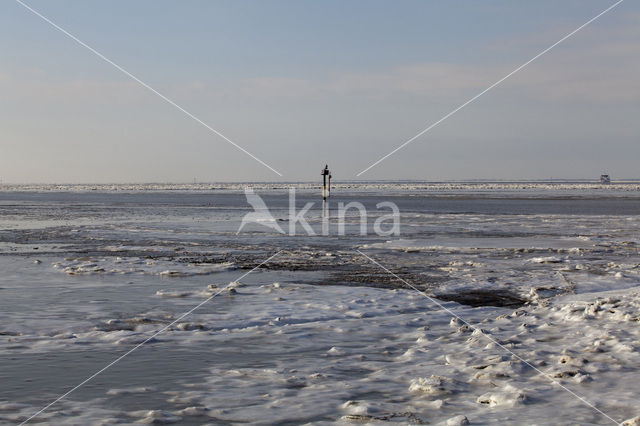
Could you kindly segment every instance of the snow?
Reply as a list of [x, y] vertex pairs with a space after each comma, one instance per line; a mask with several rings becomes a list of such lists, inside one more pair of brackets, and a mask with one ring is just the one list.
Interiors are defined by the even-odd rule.
[[[573, 424], [640, 423], [637, 384], [640, 377], [640, 277], [638, 218], [634, 214], [478, 213], [428, 213], [416, 202], [414, 210], [404, 214], [407, 226], [401, 238], [305, 239], [270, 241], [261, 234], [235, 238], [235, 224], [218, 225], [229, 212], [177, 213], [124, 213], [116, 218], [92, 204], [61, 218], [49, 218], [49, 204], [32, 217], [4, 215], [0, 263], [0, 354], [3, 360], [0, 423], [19, 423], [91, 374], [143, 342], [148, 342], [90, 383], [37, 417], [48, 424], [184, 423], [325, 424]], [[517, 307], [473, 306], [439, 299], [444, 309], [419, 293], [400, 285], [393, 289], [328, 284], [333, 265], [316, 271], [308, 259], [356, 264], [352, 272], [385, 272], [363, 262], [359, 249], [393, 269], [412, 271], [429, 296], [459, 295], [469, 291], [510, 292], [523, 299]], [[549, 185], [538, 183], [407, 183], [394, 187], [396, 196], [410, 199], [405, 192], [465, 195], [466, 191], [498, 191], [504, 198], [520, 184], [528, 197], [591, 194], [633, 198], [637, 183], [601, 187], [586, 183]], [[96, 191], [209, 191], [207, 185], [96, 186]], [[260, 269], [238, 281], [265, 254], [287, 246], [280, 261], [291, 269]], [[392, 184], [345, 184], [344, 190], [375, 192]], [[208, 258], [207, 250], [245, 255], [244, 262]], [[85, 191], [92, 185], [46, 187], [46, 191]], [[215, 191], [240, 191], [242, 184], [228, 184]], [[44, 190], [36, 186], [20, 186], [15, 191]], [[215, 227], [202, 219], [207, 213], [216, 219]], [[185, 318], [180, 315], [209, 300]], [[204, 261], [188, 260], [203, 255]]]

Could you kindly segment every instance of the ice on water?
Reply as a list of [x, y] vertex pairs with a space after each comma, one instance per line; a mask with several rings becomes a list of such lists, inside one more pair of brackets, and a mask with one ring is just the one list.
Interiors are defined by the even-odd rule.
[[[221, 198], [216, 190], [209, 193], [215, 213], [201, 205], [150, 203], [147, 197], [104, 213], [105, 204], [61, 205], [57, 217], [51, 217], [52, 198], [42, 205], [20, 192], [3, 193], [1, 223], [14, 223], [17, 203], [30, 214], [2, 230], [0, 293], [0, 423], [20, 423], [55, 398], [159, 330], [167, 329], [87, 385], [42, 413], [37, 419], [53, 424], [216, 424], [220, 423], [409, 424], [604, 424], [612, 421], [639, 424], [637, 382], [640, 378], [640, 295], [637, 214], [620, 214], [616, 204], [610, 214], [549, 212], [512, 213], [474, 211], [473, 199], [454, 212], [449, 205], [426, 208], [402, 187], [391, 195], [408, 203], [403, 210], [405, 231], [400, 238], [359, 237], [318, 239], [299, 237], [294, 242], [257, 231], [235, 239], [238, 211], [243, 212], [242, 197]], [[381, 288], [332, 284], [330, 272], [301, 266], [299, 253], [360, 262], [356, 249], [366, 252], [392, 270], [412, 271], [412, 278], [440, 277], [421, 294], [399, 283]], [[526, 303], [510, 308], [428, 298], [479, 290], [512, 292]], [[239, 276], [280, 248], [287, 248], [278, 268], [259, 270], [237, 282]], [[631, 212], [639, 202], [628, 194], [617, 202]], [[185, 318], [180, 315], [216, 294], [210, 301]], [[586, 187], [563, 188], [579, 198]], [[529, 189], [508, 188], [527, 198]], [[383, 187], [372, 182], [367, 190]], [[446, 188], [455, 192], [457, 183]]]

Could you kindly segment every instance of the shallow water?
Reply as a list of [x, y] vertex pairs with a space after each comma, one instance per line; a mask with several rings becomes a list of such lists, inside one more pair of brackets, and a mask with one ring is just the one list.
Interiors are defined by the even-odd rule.
[[[476, 424], [568, 423], [601, 424], [610, 420], [549, 381], [509, 351], [548, 371], [563, 354], [589, 353], [593, 340], [601, 341], [603, 350], [590, 357], [590, 367], [560, 375], [557, 379], [620, 421], [635, 415], [633, 402], [638, 396], [630, 384], [638, 378], [637, 338], [632, 314], [640, 269], [638, 260], [640, 193], [628, 190], [588, 190], [582, 185], [557, 192], [545, 188], [472, 191], [449, 186], [446, 193], [386, 185], [381, 195], [370, 187], [336, 189], [328, 208], [351, 201], [363, 202], [370, 214], [368, 224], [389, 210], [375, 209], [380, 201], [395, 201], [401, 212], [401, 236], [359, 235], [358, 217], [346, 216], [346, 236], [338, 236], [335, 214], [328, 236], [281, 235], [255, 223], [236, 236], [243, 215], [251, 210], [243, 193], [234, 189], [161, 191], [146, 187], [114, 191], [52, 191], [48, 189], [0, 191], [0, 422], [19, 423], [165, 326], [170, 328], [32, 420], [58, 424], [103, 424], [144, 422], [194, 424], [342, 422], [443, 422], [461, 415]], [[574, 306], [613, 289], [627, 298], [605, 312], [573, 318]], [[283, 189], [258, 191], [281, 224], [287, 228], [288, 194]], [[320, 234], [322, 213], [316, 190], [307, 189], [297, 192], [298, 209], [308, 202], [316, 202], [308, 216], [311, 226]], [[439, 306], [365, 258], [358, 249], [431, 296], [448, 301]], [[450, 320], [452, 312], [488, 332], [490, 339]], [[227, 291], [225, 287], [275, 253], [280, 254]], [[198, 310], [172, 324], [180, 315], [222, 290]]]

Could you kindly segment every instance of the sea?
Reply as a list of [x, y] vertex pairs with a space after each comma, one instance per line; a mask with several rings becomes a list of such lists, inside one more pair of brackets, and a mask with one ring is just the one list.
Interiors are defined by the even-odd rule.
[[325, 203], [318, 183], [239, 183], [71, 185], [0, 185], [0, 424], [104, 425], [119, 424], [432, 424], [453, 425], [476, 424], [639, 424], [640, 336], [640, 184], [636, 182], [602, 184], [587, 182], [378, 182], [337, 182]]

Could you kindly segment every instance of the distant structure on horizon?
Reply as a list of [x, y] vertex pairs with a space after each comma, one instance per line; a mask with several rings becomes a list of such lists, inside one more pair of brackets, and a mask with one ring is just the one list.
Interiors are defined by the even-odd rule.
[[603, 184], [610, 184], [611, 182], [610, 176], [607, 174], [602, 174], [600, 177], [600, 183]]

